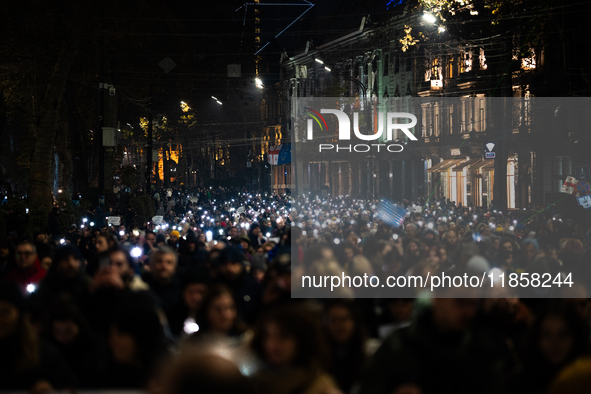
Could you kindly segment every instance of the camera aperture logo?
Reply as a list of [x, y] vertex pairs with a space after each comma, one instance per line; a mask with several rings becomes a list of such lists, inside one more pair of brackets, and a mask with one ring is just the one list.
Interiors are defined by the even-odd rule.
[[[374, 123], [377, 124], [377, 130], [371, 134], [365, 134], [360, 132], [359, 125], [359, 112], [353, 112], [353, 125], [352, 129], [356, 139], [364, 141], [375, 141], [378, 143], [348, 144], [338, 144], [322, 143], [318, 145], [319, 152], [328, 151], [332, 150], [337, 152], [341, 151], [361, 153], [366, 153], [372, 150], [379, 152], [384, 151], [392, 153], [398, 153], [403, 151], [404, 145], [397, 143], [390, 144], [384, 143], [379, 143], [379, 141], [386, 142], [394, 140], [394, 130], [400, 130], [410, 141], [418, 141], [417, 137], [409, 130], [418, 124], [416, 116], [410, 113], [402, 112], [378, 112], [374, 118]], [[307, 140], [314, 141], [314, 122], [318, 125], [323, 137], [329, 136], [329, 128], [325, 118], [322, 114], [330, 114], [335, 115], [338, 123], [338, 141], [351, 141], [351, 122], [349, 117], [344, 111], [333, 109], [321, 109], [320, 112], [308, 107], [304, 107], [305, 113], [308, 117], [307, 122]], [[401, 119], [411, 120], [410, 122], [400, 123]], [[366, 129], [374, 129], [370, 123]]]

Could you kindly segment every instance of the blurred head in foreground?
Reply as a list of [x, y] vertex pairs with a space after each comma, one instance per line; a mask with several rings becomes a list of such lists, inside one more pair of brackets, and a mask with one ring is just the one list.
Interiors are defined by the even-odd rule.
[[216, 354], [192, 351], [186, 351], [173, 361], [165, 371], [163, 376], [161, 390], [157, 391], [162, 394], [190, 394], [194, 393], [207, 394], [232, 394], [237, 393], [250, 394], [254, 394], [254, 389], [250, 380], [241, 373], [236, 364], [221, 356]]

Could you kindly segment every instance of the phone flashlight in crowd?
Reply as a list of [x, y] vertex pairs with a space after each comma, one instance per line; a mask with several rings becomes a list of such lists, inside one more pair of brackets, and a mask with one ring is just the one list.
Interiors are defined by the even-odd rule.
[[82, 219], [83, 223], [85, 223], [89, 220], [86, 218], [84, 218]]
[[79, 227], [82, 229], [86, 226], [83, 224]]
[[514, 227], [512, 226], [510, 226], [509, 229], [510, 231], [514, 231]]
[[195, 321], [193, 318], [187, 318], [184, 322], [184, 324], [183, 329], [186, 334], [192, 334], [199, 331], [199, 326]]
[[60, 244], [63, 244], [61, 245], [65, 244], [65, 240], [63, 237], [61, 240], [60, 238], [60, 242], [59, 240]]
[[28, 215], [29, 212], [29, 208], [26, 208], [26, 212]]
[[94, 227], [95, 223], [94, 225], [94, 222], [90, 222], [90, 226], [93, 227]]
[[137, 247], [132, 248], [130, 253], [132, 257], [137, 258], [139, 258], [142, 254], [142, 250], [141, 248], [136, 246]]
[[334, 244], [338, 245], [339, 243], [340, 245], [340, 241], [339, 238], [335, 238], [334, 240]]
[[398, 240], [399, 236], [398, 234], [394, 234], [393, 237], [394, 240]]
[[135, 229], [133, 231], [133, 235], [135, 236], [139, 236], [140, 234], [139, 230]]
[[219, 234], [222, 235], [224, 234], [224, 230], [219, 230]]
[[513, 220], [513, 224], [516, 225], [517, 224], [517, 220]]
[[172, 230], [176, 230], [176, 226], [174, 226], [173, 225]]
[[477, 219], [477, 215], [473, 215], [473, 220], [476, 220]]
[[268, 232], [266, 233], [266, 237], [270, 237], [271, 234]]
[[429, 230], [430, 229], [433, 229], [434, 227], [433, 223], [431, 221], [428, 225]]
[[227, 236], [227, 239], [228, 241], [231, 240], [231, 236]]
[[418, 224], [420, 227], [424, 224], [423, 223], [422, 221], [418, 221], [417, 225]]
[[36, 287], [34, 284], [28, 284], [26, 287], [27, 292], [29, 293], [33, 293], [35, 291]]
[[120, 232], [119, 230], [119, 235], [122, 236], [126, 235], [125, 234], [125, 231], [121, 230]]
[[211, 242], [213, 238], [213, 236], [212, 232], [208, 230], [207, 232], [206, 230], [206, 238], [207, 242]]

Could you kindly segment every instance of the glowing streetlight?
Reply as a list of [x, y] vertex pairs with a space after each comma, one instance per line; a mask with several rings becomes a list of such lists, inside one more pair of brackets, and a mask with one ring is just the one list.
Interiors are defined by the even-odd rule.
[[436, 18], [433, 14], [429, 13], [424, 13], [423, 16], [424, 21], [430, 24], [431, 24], [435, 23], [437, 19]]
[[262, 89], [264, 86], [261, 79], [257, 78], [255, 78], [255, 83], [257, 88]]

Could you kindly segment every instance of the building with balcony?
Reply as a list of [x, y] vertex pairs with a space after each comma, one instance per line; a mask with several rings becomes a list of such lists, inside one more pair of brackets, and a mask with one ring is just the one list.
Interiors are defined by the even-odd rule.
[[[369, 15], [360, 20], [358, 26], [318, 45], [308, 40], [303, 49], [292, 55], [283, 53], [281, 65], [282, 81], [289, 97], [358, 97], [366, 105], [372, 105], [375, 113], [386, 107], [409, 111], [409, 97], [421, 107], [413, 109], [418, 121], [414, 129], [418, 142], [394, 157], [371, 157], [362, 164], [349, 160], [337, 160], [328, 155], [306, 163], [296, 162], [294, 168], [298, 178], [298, 193], [386, 197], [395, 200], [416, 200], [430, 196], [435, 201], [444, 198], [465, 205], [517, 209], [554, 202], [564, 179], [586, 160], [584, 150], [571, 148], [577, 137], [559, 127], [555, 130], [547, 126], [569, 118], [566, 113], [558, 111], [537, 111], [535, 118], [531, 103], [537, 91], [543, 94], [541, 77], [554, 71], [548, 57], [555, 47], [528, 48], [525, 52], [517, 36], [496, 40], [487, 37], [472, 37], [468, 40], [443, 36], [425, 43], [407, 45], [402, 42], [412, 29], [422, 24], [420, 15], [399, 13], [386, 22], [371, 23]], [[395, 142], [408, 143], [408, 138], [403, 135], [394, 135]], [[298, 114], [292, 102], [291, 116]], [[576, 132], [580, 145], [585, 138]], [[374, 118], [371, 127], [378, 128]]]

